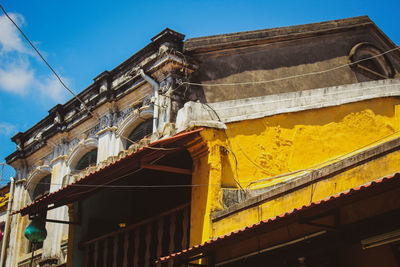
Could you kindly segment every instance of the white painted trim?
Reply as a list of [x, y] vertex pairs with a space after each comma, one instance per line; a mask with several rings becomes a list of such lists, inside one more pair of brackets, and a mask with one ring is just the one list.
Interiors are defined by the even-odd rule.
[[[353, 84], [293, 92], [249, 98], [227, 101], [213, 103], [207, 104], [216, 112], [223, 123], [254, 119], [278, 114], [308, 110], [340, 105], [355, 102], [383, 97], [400, 96], [400, 79], [383, 80]], [[176, 122], [178, 132], [183, 131], [191, 125], [198, 125], [197, 122], [213, 120], [218, 120], [217, 116], [207, 105], [193, 102], [187, 102], [182, 109], [178, 110], [177, 124]]]
[[67, 160], [66, 165], [72, 170], [73, 170], [75, 166], [82, 156], [83, 156], [88, 152], [93, 149], [98, 147], [98, 140], [93, 138], [89, 138], [87, 139], [82, 141], [77, 144], [71, 151]]
[[30, 193], [35, 189], [36, 185], [40, 180], [40, 179], [49, 174], [51, 174], [52, 169], [51, 168], [49, 165], [43, 165], [36, 167], [29, 175], [25, 186], [28, 192], [30, 192]]
[[122, 136], [127, 137], [133, 130], [135, 128], [141, 123], [149, 119], [153, 118], [153, 110], [154, 109], [151, 108], [140, 111], [139, 110], [139, 114], [132, 113], [126, 118], [123, 121], [116, 132], [117, 136]]

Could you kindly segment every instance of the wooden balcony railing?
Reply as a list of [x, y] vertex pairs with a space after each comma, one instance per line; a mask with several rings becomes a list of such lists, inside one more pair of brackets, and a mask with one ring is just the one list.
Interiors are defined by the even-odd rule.
[[115, 232], [109, 233], [99, 237], [83, 243], [85, 250], [85, 266], [102, 267], [129, 267], [127, 266], [138, 267], [156, 266], [163, 267], [173, 267], [178, 265], [172, 261], [168, 263], [155, 265], [155, 260], [163, 256], [188, 248], [189, 242], [190, 204], [186, 204], [160, 214], [156, 217], [148, 219]]

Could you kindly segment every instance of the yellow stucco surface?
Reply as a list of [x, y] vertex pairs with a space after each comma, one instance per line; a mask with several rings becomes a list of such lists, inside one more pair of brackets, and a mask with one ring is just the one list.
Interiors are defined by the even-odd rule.
[[0, 209], [1, 211], [5, 211], [6, 207], [8, 203], [9, 196], [9, 192], [5, 193], [5, 194], [0, 196]]
[[[228, 125], [228, 134], [230, 143], [238, 161], [238, 179], [243, 186], [247, 186], [250, 182], [298, 170], [315, 167], [321, 163], [363, 147], [396, 132], [395, 105], [400, 103], [400, 99], [392, 98], [365, 101], [333, 107], [273, 116], [260, 119], [237, 122]], [[232, 179], [230, 173], [224, 173], [222, 181], [227, 184], [232, 184]], [[244, 153], [254, 162], [263, 169], [257, 167], [246, 157]], [[229, 165], [234, 166], [232, 156]]]
[[224, 141], [222, 133], [210, 129], [206, 129], [200, 133], [204, 139], [213, 141], [207, 142], [207, 147], [208, 153], [193, 160], [193, 166], [192, 183], [200, 186], [192, 187], [191, 216], [191, 235], [190, 242], [192, 246], [204, 240], [208, 240], [210, 236], [210, 221], [209, 214], [214, 210], [222, 209], [221, 173], [222, 168], [221, 163], [220, 146]]
[[342, 192], [395, 172], [399, 171], [400, 161], [400, 152], [396, 151], [362, 165], [358, 166], [325, 180], [295, 191], [288, 194], [260, 204], [254, 207], [240, 211], [219, 221], [213, 222], [213, 232], [212, 236], [216, 237], [258, 222], [264, 220], [277, 216], [315, 201], [321, 200]]
[[[399, 99], [393, 97], [376, 99], [332, 107], [278, 115], [257, 119], [230, 123], [225, 134], [222, 130], [206, 129], [200, 133], [207, 146], [208, 152], [194, 162], [193, 184], [208, 184], [207, 187], [194, 188], [192, 192], [192, 210], [191, 241], [192, 245], [204, 242], [210, 238], [218, 236], [299, 207], [312, 201], [319, 200], [399, 170], [400, 152], [394, 152], [337, 175], [313, 185], [261, 204], [259, 206], [243, 210], [210, 225], [210, 213], [222, 209], [222, 193], [220, 187], [239, 188], [234, 178], [243, 186], [251, 189], [265, 187], [287, 180], [302, 173], [318, 168], [385, 141], [398, 135], [399, 125]], [[284, 174], [295, 172], [290, 176]]]

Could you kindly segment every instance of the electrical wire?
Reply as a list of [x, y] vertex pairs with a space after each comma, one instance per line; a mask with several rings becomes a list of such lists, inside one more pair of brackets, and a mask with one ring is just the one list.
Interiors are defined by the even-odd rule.
[[[273, 79], [269, 80], [232, 83], [208, 84], [195, 83], [184, 81], [180, 81], [179, 86], [172, 91], [177, 90], [180, 86], [186, 84], [188, 85], [210, 87], [217, 86], [232, 86], [241, 85], [260, 84], [286, 80], [296, 78], [324, 73], [336, 70], [345, 67], [351, 66], [359, 63], [368, 60], [381, 56], [399, 49], [399, 47], [391, 49], [377, 55], [355, 61], [350, 63], [337, 66], [329, 69], [301, 74]], [[102, 123], [99, 117], [90, 110], [87, 106], [63, 81], [57, 73], [46, 60], [39, 51], [33, 44], [26, 35], [8, 14], [0, 3], [0, 7], [6, 16], [18, 30], [38, 55], [54, 74], [62, 86], [76, 98], [89, 113], [101, 123]], [[226, 129], [224, 132], [229, 134], [245, 157], [255, 166], [258, 168], [266, 171], [266, 169], [259, 165], [249, 158], [249, 157], [243, 150], [231, 133]], [[211, 106], [206, 103], [202, 103], [214, 112], [220, 122], [222, 122], [218, 114]], [[149, 147], [147, 148], [162, 150], [172, 150], [178, 148], [163, 148]], [[184, 62], [182, 63], [184, 70], [187, 63], [186, 58], [183, 53], [181, 53], [184, 57]], [[120, 135], [120, 137], [132, 143], [137, 143], [124, 136]], [[237, 172], [237, 159], [232, 150], [228, 149], [234, 156], [236, 163], [236, 174]], [[233, 175], [234, 180], [243, 191], [243, 188]], [[267, 178], [270, 179], [283, 176], [284, 174], [277, 176]], [[309, 169], [294, 171], [297, 172], [305, 171]], [[355, 152], [353, 151], [339, 157]], [[385, 138], [383, 138], [374, 142], [375, 143]], [[293, 172], [286, 174], [287, 175], [293, 174]], [[392, 135], [399, 132], [398, 131], [391, 134]], [[187, 76], [187, 72], [185, 72], [185, 76]], [[107, 128], [109, 126], [104, 124]], [[101, 185], [95, 185], [98, 187]], [[359, 148], [358, 150], [363, 148]]]
[[310, 171], [310, 172], [315, 171], [322, 166], [328, 164], [329, 162], [333, 162], [350, 155], [356, 152], [364, 149], [377, 143], [397, 134], [400, 133], [400, 130], [399, 130], [392, 133], [365, 145], [349, 152], [337, 156], [315, 165], [311, 168], [308, 168], [294, 171], [287, 173], [282, 174], [275, 176], [260, 179], [260, 180], [253, 181], [249, 183], [249, 185], [245, 188], [248, 188], [253, 184], [266, 181], [291, 175], [301, 172]]
[[[84, 102], [84, 101], [79, 98], [77, 94], [76, 94], [65, 84], [61, 78], [54, 69], [47, 61], [27, 36], [16, 23], [8, 14], [1, 4], [0, 3], [0, 7], [3, 12], [6, 16], [18, 30], [24, 38], [27, 41], [37, 54], [52, 72], [56, 77], [62, 86], [64, 88], [70, 93], [72, 94], [74, 98], [78, 100], [91, 116], [98, 120], [100, 124], [107, 128], [109, 126], [105, 124], [105, 123], [101, 121], [97, 114], [93, 113]], [[129, 142], [138, 144], [138, 142], [135, 142], [129, 139], [129, 138], [122, 135], [118, 135], [123, 139], [124, 139]], [[163, 150], [165, 149], [152, 147], [153, 150], [158, 149]]]
[[73, 91], [69, 89], [67, 85], [65, 84], [57, 73], [46, 60], [35, 46], [29, 39], [16, 23], [8, 14], [1, 4], [0, 3], [0, 7], [6, 16], [13, 24], [18, 30], [25, 39], [35, 51], [42, 60], [54, 74], [62, 86], [72, 94], [86, 109], [89, 113], [93, 115], [93, 114], [85, 104]]
[[[242, 191], [246, 194], [247, 194], [246, 189], [245, 191], [239, 181], [238, 168], [238, 163], [237, 158], [235, 154], [232, 150], [231, 146], [229, 142], [229, 139], [225, 130], [224, 133], [227, 139], [228, 144], [227, 142], [228, 147], [227, 148], [234, 157], [235, 161], [235, 171], [237, 176], [235, 177], [233, 173], [232, 172], [232, 177], [233, 179]], [[218, 113], [207, 103], [202, 103], [202, 106], [206, 106], [213, 111], [215, 115], [216, 115], [218, 120], [222, 123], [222, 121]], [[210, 114], [211, 119], [213, 119], [211, 115]]]
[[[221, 186], [221, 184], [180, 184], [160, 185], [117, 185], [97, 184], [73, 184], [75, 183], [67, 185], [69, 187], [83, 187], [104, 188], [180, 188], [193, 187], [212, 186]], [[32, 183], [32, 184], [39, 185], [39, 184], [46, 185], [61, 185], [63, 184], [53, 183], [45, 183], [40, 182], [36, 183]], [[120, 177], [117, 179], [121, 179]]]
[[[224, 132], [228, 140], [229, 140], [228, 135], [229, 133], [230, 138], [234, 140], [235, 144], [237, 145], [239, 149], [246, 158], [249, 161], [255, 166], [260, 169], [265, 171], [269, 171], [268, 170], [259, 165], [252, 160], [250, 158], [244, 151], [236, 140], [230, 132], [228, 128], [224, 130]], [[205, 103], [201, 103], [206, 106], [214, 112], [214, 113], [217, 117], [219, 121], [223, 123], [220, 117], [216, 111], [216, 110], [212, 108], [209, 104]]]
[[[396, 134], [400, 133], [400, 129], [390, 134], [363, 146], [354, 150], [330, 159], [313, 166], [312, 168], [308, 168], [294, 171], [270, 177], [263, 178], [259, 180], [253, 181], [248, 184], [245, 191], [247, 191], [252, 184], [263, 182], [279, 178], [286, 177], [298, 173], [307, 171], [311, 172], [316, 171], [317, 168], [330, 162], [335, 161], [339, 159], [347, 156], [370, 146], [388, 138]], [[244, 151], [234, 137], [230, 132], [228, 128], [224, 130], [224, 134], [229, 134], [242, 153], [248, 161], [261, 170], [268, 171], [268, 170], [264, 168], [252, 160]], [[222, 121], [218, 113], [210, 105], [206, 103], [201, 103], [211, 109], [217, 117], [221, 123]], [[381, 87], [380, 85], [375, 87]], [[370, 88], [375, 88], [374, 86]]]
[[186, 82], [184, 81], [181, 83], [196, 86], [210, 87], [221, 86], [228, 86], [245, 85], [258, 84], [262, 84], [280, 81], [307, 76], [319, 74], [321, 74], [339, 69], [350, 66], [355, 65], [361, 62], [382, 56], [386, 54], [400, 49], [400, 47], [396, 47], [394, 48], [386, 51], [376, 55], [362, 59], [349, 63], [341, 65], [331, 68], [319, 71], [312, 72], [284, 77], [269, 80], [257, 81], [242, 82], [234, 83], [224, 83], [206, 84], [198, 83]]

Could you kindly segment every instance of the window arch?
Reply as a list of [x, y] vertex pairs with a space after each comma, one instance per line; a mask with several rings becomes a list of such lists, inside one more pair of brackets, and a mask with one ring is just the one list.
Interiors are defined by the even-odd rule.
[[129, 135], [127, 138], [130, 139], [126, 142], [125, 149], [128, 149], [131, 144], [132, 146], [132, 142], [134, 142], [138, 141], [147, 136], [151, 134], [153, 129], [153, 121], [152, 119], [148, 119], [140, 124], [136, 127], [133, 130]]
[[82, 156], [77, 163], [75, 167], [75, 170], [79, 170], [77, 171], [83, 170], [88, 167], [91, 166], [96, 165], [97, 161], [97, 148], [94, 148]]
[[32, 200], [34, 201], [40, 198], [41, 198], [49, 193], [50, 189], [51, 178], [51, 174], [49, 174], [40, 179], [33, 191], [32, 196]]
[[351, 50], [349, 56], [350, 61], [355, 64], [351, 65], [356, 74], [357, 78], [360, 82], [373, 80], [386, 79], [393, 78], [395, 73], [394, 69], [387, 55], [380, 55], [383, 51], [369, 43], [363, 42], [354, 46]]

